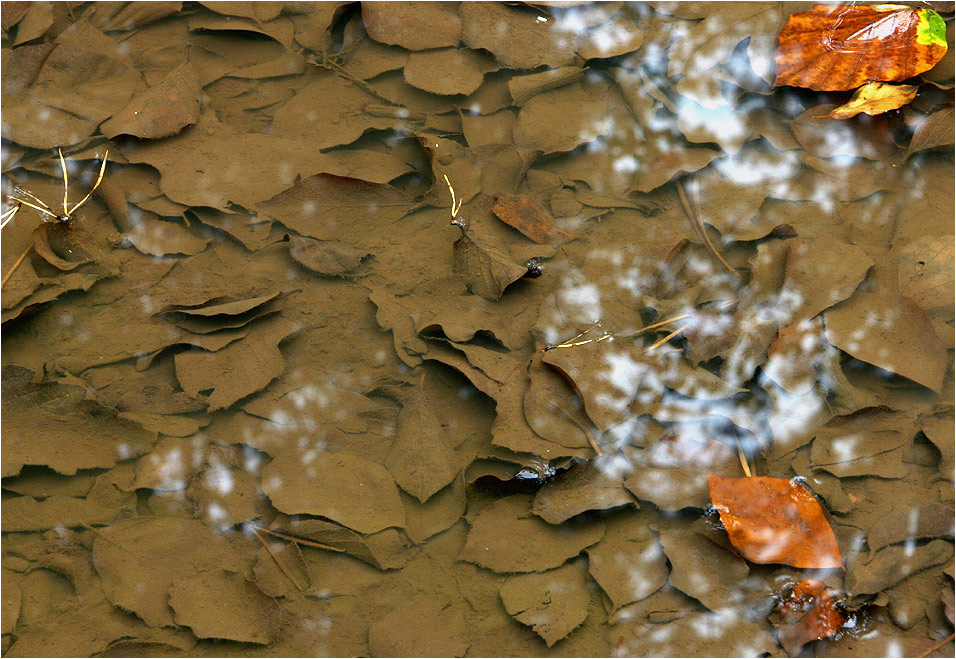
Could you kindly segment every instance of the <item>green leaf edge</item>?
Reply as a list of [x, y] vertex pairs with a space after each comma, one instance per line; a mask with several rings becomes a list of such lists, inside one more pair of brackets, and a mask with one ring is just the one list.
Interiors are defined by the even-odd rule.
[[946, 36], [946, 25], [940, 14], [933, 10], [929, 9], [920, 9], [918, 12], [919, 18], [917, 26], [917, 43], [923, 45], [934, 45], [941, 46], [945, 51], [948, 47]]

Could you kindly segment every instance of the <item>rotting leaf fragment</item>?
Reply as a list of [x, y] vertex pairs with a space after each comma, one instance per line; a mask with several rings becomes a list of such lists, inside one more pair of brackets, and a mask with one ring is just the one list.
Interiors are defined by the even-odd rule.
[[777, 563], [803, 568], [843, 568], [842, 560], [835, 536], [821, 506], [812, 494], [801, 485], [791, 480], [767, 477], [729, 478], [711, 474], [708, 478], [711, 500], [717, 510], [733, 545], [749, 561], [762, 564]]
[[777, 627], [778, 638], [790, 656], [796, 656], [805, 644], [815, 640], [832, 637], [846, 622], [846, 615], [837, 609], [829, 590], [823, 582], [813, 579], [807, 579], [795, 585], [789, 597], [780, 603], [777, 609], [781, 623]]

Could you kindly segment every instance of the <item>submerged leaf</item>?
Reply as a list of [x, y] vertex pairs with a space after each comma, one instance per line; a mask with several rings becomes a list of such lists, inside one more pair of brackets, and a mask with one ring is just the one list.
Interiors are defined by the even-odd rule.
[[568, 233], [556, 226], [554, 219], [547, 211], [541, 208], [532, 195], [523, 194], [517, 195], [503, 195], [497, 196], [493, 211], [498, 218], [516, 229], [536, 243], [549, 243], [564, 238], [573, 237]]
[[550, 647], [566, 636], [586, 619], [588, 614], [589, 595], [584, 571], [580, 565], [569, 564], [549, 572], [516, 576], [509, 579], [499, 592], [507, 612], [520, 622], [531, 627]]
[[946, 368], [946, 350], [935, 331], [931, 321], [919, 306], [911, 299], [872, 293], [857, 292], [847, 300], [825, 312], [826, 336], [831, 343], [853, 357], [911, 380], [938, 392], [942, 386]]
[[915, 98], [918, 87], [911, 85], [897, 85], [881, 82], [873, 82], [865, 85], [856, 90], [848, 102], [832, 110], [827, 116], [838, 119], [847, 119], [862, 113], [869, 115], [878, 115], [908, 104]]
[[777, 626], [777, 633], [781, 643], [790, 656], [796, 656], [804, 645], [812, 641], [833, 636], [842, 626], [846, 620], [846, 615], [837, 610], [828, 588], [822, 581], [809, 579], [796, 584], [788, 598], [779, 604], [778, 611], [782, 624]]
[[801, 485], [786, 479], [762, 477], [728, 478], [710, 474], [708, 481], [712, 502], [718, 512], [733, 545], [748, 560], [755, 563], [779, 563], [804, 568], [843, 568], [842, 561], [836, 539], [820, 505], [812, 494]]
[[947, 51], [945, 24], [939, 14], [929, 9], [900, 8], [892, 5], [874, 6], [843, 6], [815, 5], [810, 12], [793, 13], [779, 36], [780, 43], [776, 56], [777, 76], [773, 86], [790, 86], [805, 87], [818, 91], [839, 91], [853, 89], [871, 81], [902, 81], [932, 68]]

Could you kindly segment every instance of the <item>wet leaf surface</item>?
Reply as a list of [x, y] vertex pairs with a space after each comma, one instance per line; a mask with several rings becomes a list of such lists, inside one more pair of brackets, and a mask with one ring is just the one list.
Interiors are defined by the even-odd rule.
[[909, 103], [916, 97], [917, 87], [912, 85], [892, 85], [885, 83], [876, 82], [866, 84], [856, 90], [848, 102], [830, 112], [828, 116], [840, 119], [847, 119], [862, 113], [870, 115], [878, 115], [903, 106]]
[[246, 560], [223, 538], [196, 520], [178, 518], [134, 517], [115, 524], [100, 532], [93, 544], [93, 565], [103, 581], [104, 591], [112, 603], [137, 614], [150, 625], [173, 625], [175, 613], [168, 603], [169, 594], [179, 579], [193, 580], [207, 571], [221, 570], [244, 571]]
[[274, 601], [239, 573], [220, 570], [208, 570], [197, 575], [175, 580], [169, 590], [169, 604], [175, 614], [176, 623], [190, 628], [197, 637], [231, 640], [250, 643], [267, 644], [272, 641], [274, 632], [268, 628], [275, 609]]
[[[893, 64], [926, 49], [870, 36], [930, 7], [811, 7], [798, 3], [610, 3], [3, 3], [4, 191], [21, 201], [3, 228], [3, 653], [12, 656], [85, 656], [266, 654], [278, 656], [596, 656], [919, 655], [951, 632], [953, 505], [952, 53], [905, 83], [920, 89], [910, 105], [877, 116], [825, 117], [851, 95], [772, 86], [777, 36], [794, 13], [846, 18], [806, 39], [836, 73], [869, 73], [855, 50], [844, 62], [853, 15], [881, 14], [854, 32]], [[848, 569], [754, 563], [716, 523], [708, 480], [790, 483], [804, 482]], [[746, 494], [732, 504], [758, 509], [761, 561], [805, 526], [804, 513]], [[101, 184], [67, 224], [55, 221], [65, 184], [57, 147], [62, 147], [72, 201], [92, 191], [105, 148], [111, 156]], [[952, 41], [952, 7], [936, 6]]]
[[781, 624], [776, 627], [779, 640], [790, 656], [796, 656], [805, 644], [816, 640], [829, 637], [837, 633], [846, 621], [846, 615], [837, 610], [829, 590], [823, 582], [811, 578], [795, 585], [789, 596], [778, 605], [778, 612], [781, 618]]
[[785, 479], [762, 477], [737, 478], [733, 479], [712, 475], [708, 479], [712, 500], [734, 546], [747, 559], [756, 563], [780, 563], [807, 568], [842, 568], [843, 564], [836, 539], [820, 505], [809, 491], [801, 485]]
[[423, 595], [404, 604], [373, 624], [369, 629], [369, 648], [373, 657], [416, 657], [420, 655], [455, 657], [464, 656], [469, 646], [467, 626], [461, 613], [454, 604]]
[[932, 68], [946, 52], [945, 25], [938, 13], [931, 9], [859, 6], [830, 6], [818, 5], [810, 11], [793, 14], [779, 36], [780, 42], [776, 58], [777, 76], [774, 86], [789, 85], [821, 90], [850, 90], [872, 81], [902, 81]]

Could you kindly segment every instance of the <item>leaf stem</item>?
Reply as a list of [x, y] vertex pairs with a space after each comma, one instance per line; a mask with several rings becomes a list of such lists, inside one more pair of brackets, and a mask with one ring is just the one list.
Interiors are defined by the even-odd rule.
[[253, 532], [273, 559], [279, 568], [298, 590], [304, 590], [305, 588], [298, 583], [291, 573], [286, 567], [279, 557], [262, 536], [259, 532], [259, 529], [267, 530], [261, 527], [252, 526]]
[[6, 284], [6, 283], [26, 258], [29, 254], [33, 247], [32, 241], [31, 243], [20, 257], [19, 257], [10, 270], [3, 278], [0, 282], [0, 287]]
[[697, 200], [698, 213], [694, 213], [689, 202], [682, 182], [678, 180], [677, 185], [678, 195], [685, 212], [692, 223], [699, 232], [706, 245], [725, 268], [732, 274], [737, 275], [737, 271], [723, 258], [711, 241], [707, 233], [702, 220], [699, 214], [699, 196]]

